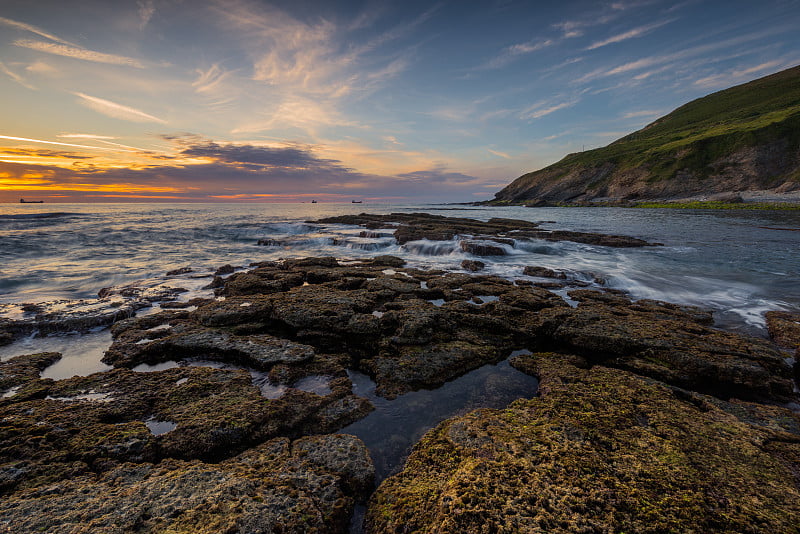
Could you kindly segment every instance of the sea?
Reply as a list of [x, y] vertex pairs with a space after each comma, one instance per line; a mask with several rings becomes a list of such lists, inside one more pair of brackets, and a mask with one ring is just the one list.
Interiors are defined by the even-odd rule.
[[[44, 304], [52, 309], [104, 305], [96, 298], [102, 289], [112, 287], [158, 288], [164, 285], [186, 289], [179, 299], [213, 295], [207, 287], [216, 268], [227, 264], [244, 271], [254, 262], [312, 256], [333, 256], [347, 260], [389, 254], [405, 259], [409, 266], [459, 271], [463, 259], [479, 259], [486, 264], [484, 272], [512, 279], [533, 279], [522, 274], [524, 266], [540, 266], [563, 271], [591, 287], [621, 290], [634, 299], [654, 299], [712, 309], [718, 327], [766, 338], [764, 313], [769, 310], [800, 311], [800, 211], [520, 207], [415, 204], [417, 205], [310, 203], [289, 204], [0, 204], [0, 319], [24, 317], [26, 304]], [[372, 380], [354, 370], [351, 375], [357, 393], [370, 397], [379, 409], [349, 429], [366, 440], [378, 467], [379, 479], [395, 471], [411, 444], [439, 420], [478, 406], [499, 407], [518, 397], [534, 394], [536, 384], [503, 362], [477, 370], [433, 392], [413, 392], [391, 402], [375, 397]], [[662, 245], [638, 248], [613, 248], [568, 242], [528, 241], [505, 246], [507, 255], [476, 258], [462, 251], [455, 242], [416, 241], [398, 245], [392, 237], [359, 238], [360, 227], [309, 222], [319, 218], [364, 212], [381, 214], [420, 212], [485, 220], [496, 216], [538, 222], [542, 228], [629, 235]], [[0, 348], [0, 360], [41, 351], [60, 351], [65, 357], [41, 373], [44, 378], [59, 379], [109, 370], [100, 360], [112, 340], [108, 328], [98, 327], [84, 333], [34, 334]], [[159, 310], [158, 300], [138, 314], [154, 313]], [[258, 245], [259, 240], [270, 240], [271, 246]], [[183, 268], [182, 274], [166, 274]]]

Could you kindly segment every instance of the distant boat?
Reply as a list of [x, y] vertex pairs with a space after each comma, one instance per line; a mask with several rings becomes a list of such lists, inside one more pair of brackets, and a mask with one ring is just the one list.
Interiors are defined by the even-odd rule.
[[316, 200], [312, 200], [311, 203], [317, 203], [317, 201]]
[[44, 203], [44, 201], [43, 200], [33, 201], [26, 201], [25, 199], [21, 198], [19, 202], [22, 203]]
[[362, 201], [360, 200], [352, 200], [351, 203], [358, 204], [362, 203]]

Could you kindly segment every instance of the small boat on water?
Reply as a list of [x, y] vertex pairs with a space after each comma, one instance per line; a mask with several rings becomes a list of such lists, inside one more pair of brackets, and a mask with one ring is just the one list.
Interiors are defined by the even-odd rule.
[[33, 201], [28, 201], [22, 198], [21, 197], [19, 203], [44, 203], [44, 201], [43, 200]]
[[317, 201], [316, 200], [312, 200], [311, 203], [317, 203]]
[[358, 204], [362, 203], [362, 201], [360, 200], [352, 200], [351, 203]]

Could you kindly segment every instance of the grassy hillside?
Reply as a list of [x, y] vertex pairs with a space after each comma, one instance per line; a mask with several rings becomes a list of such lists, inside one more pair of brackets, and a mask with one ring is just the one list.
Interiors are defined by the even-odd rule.
[[[674, 180], [680, 174], [702, 179], [720, 172], [715, 163], [747, 147], [763, 146], [777, 142], [790, 152], [800, 146], [800, 66], [692, 101], [642, 129], [618, 140], [603, 148], [568, 155], [559, 162], [544, 169], [522, 176], [497, 195], [498, 199], [515, 200], [525, 197], [525, 192], [533, 193], [545, 182], [553, 183], [569, 173], [582, 172], [591, 178], [593, 173], [584, 171], [605, 166], [605, 172], [595, 174], [593, 181], [583, 184], [587, 191], [600, 190], [626, 170], [637, 169], [644, 180], [651, 183], [666, 180]], [[791, 165], [786, 180], [800, 180], [797, 167]]]

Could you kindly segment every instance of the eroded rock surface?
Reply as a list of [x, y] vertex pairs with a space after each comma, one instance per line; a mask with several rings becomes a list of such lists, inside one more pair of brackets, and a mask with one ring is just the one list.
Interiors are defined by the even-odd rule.
[[800, 508], [800, 480], [797, 469], [800, 450], [797, 415], [784, 408], [771, 407], [772, 413], [763, 414], [756, 425], [746, 409], [726, 411], [717, 405], [717, 399], [685, 392], [622, 370], [589, 366], [585, 358], [541, 354], [517, 358], [516, 366], [541, 378], [540, 398], [517, 401], [504, 410], [480, 410], [446, 421], [427, 434], [415, 447], [403, 471], [385, 481], [372, 498], [367, 517], [368, 532], [564, 532], [796, 532]]
[[0, 523], [8, 533], [50, 532], [55, 533], [92, 532], [97, 533], [143, 532], [242, 533], [337, 533], [345, 531], [354, 502], [371, 487], [373, 474], [372, 462], [362, 442], [353, 436], [343, 435], [308, 436], [291, 442], [288, 438], [273, 439], [226, 461], [214, 464], [197, 461], [166, 460], [159, 463], [123, 463], [98, 475], [87, 473], [16, 493], [0, 500]]
[[726, 398], [789, 400], [793, 397], [792, 368], [786, 363], [786, 354], [765, 340], [710, 328], [712, 318], [709, 312], [697, 308], [647, 300], [632, 302], [622, 296], [590, 290], [570, 291], [570, 297], [580, 302], [576, 309], [561, 315], [550, 334], [554, 347], [586, 356], [592, 361], [626, 369], [678, 386]]
[[[329, 381], [330, 393], [322, 395], [291, 388], [276, 400], [265, 398], [247, 371], [214, 369], [206, 367], [179, 367], [156, 372], [139, 373], [123, 369], [60, 381], [40, 380], [30, 382], [13, 397], [0, 400], [0, 473], [8, 473], [3, 489], [32, 487], [64, 478], [112, 469], [124, 462], [155, 462], [168, 458], [220, 460], [278, 436], [296, 437], [306, 434], [333, 432], [362, 417], [372, 409], [368, 401], [352, 394], [349, 380], [343, 377]], [[168, 432], [157, 435], [149, 430], [147, 422], [152, 420], [170, 422], [175, 426]]]
[[[113, 355], [123, 351], [142, 352], [169, 344], [173, 346], [189, 332], [196, 338], [205, 328], [206, 338], [225, 338], [228, 347], [234, 343], [255, 349], [262, 338], [274, 336], [312, 347], [319, 354], [347, 352], [356, 367], [375, 377], [380, 394], [389, 397], [420, 387], [435, 387], [478, 366], [499, 360], [524, 339], [538, 336], [528, 312], [551, 307], [569, 308], [560, 297], [539, 288], [520, 288], [509, 281], [495, 276], [475, 276], [401, 268], [402, 263], [385, 256], [374, 259], [340, 265], [332, 258], [309, 258], [301, 262], [296, 260], [259, 267], [246, 274], [233, 274], [218, 293], [226, 295], [225, 300], [210, 303], [185, 316], [186, 321], [175, 334], [144, 342], [142, 328], [135, 333], [119, 333], [107, 359], [111, 364]], [[264, 281], [293, 280], [290, 287], [258, 293]], [[195, 355], [203, 351], [193, 347]]]

